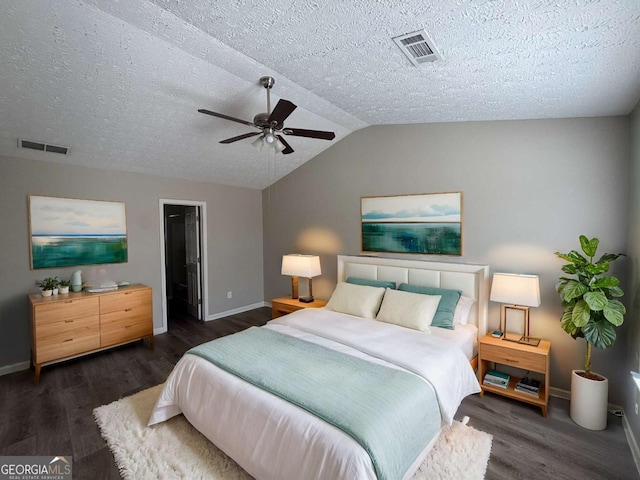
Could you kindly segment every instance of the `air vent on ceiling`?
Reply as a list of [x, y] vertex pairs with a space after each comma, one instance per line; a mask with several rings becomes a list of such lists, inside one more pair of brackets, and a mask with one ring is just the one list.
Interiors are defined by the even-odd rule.
[[421, 30], [392, 38], [394, 41], [407, 57], [415, 66], [419, 66], [420, 64], [442, 59], [442, 57], [431, 40], [428, 36], [425, 30]]
[[21, 139], [18, 139], [18, 147], [21, 148], [31, 149], [35, 150], [61, 154], [65, 155], [69, 152], [69, 147], [59, 146], [30, 141]]

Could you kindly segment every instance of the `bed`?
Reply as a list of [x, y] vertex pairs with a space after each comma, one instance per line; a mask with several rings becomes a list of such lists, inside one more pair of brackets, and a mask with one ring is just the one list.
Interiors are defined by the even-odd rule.
[[[264, 341], [249, 336], [272, 337], [289, 345], [294, 364], [283, 369], [277, 361], [279, 344], [266, 361], [263, 352], [271, 352], [270, 346], [238, 349], [236, 344], [220, 342], [234, 335], [213, 342], [184, 355], [170, 375], [151, 415], [149, 425], [159, 423], [181, 413], [202, 433], [254, 477], [261, 480], [314, 479], [348, 479], [411, 478], [435, 442], [442, 426], [450, 422], [464, 396], [480, 391], [473, 369], [478, 336], [486, 334], [488, 266], [357, 256], [338, 256], [338, 286], [350, 278], [460, 290], [474, 302], [468, 314], [467, 324], [446, 331], [434, 326], [423, 332], [330, 309], [305, 309], [269, 322], [266, 326], [245, 332], [246, 341]], [[390, 397], [380, 400], [373, 396], [360, 399], [339, 387], [333, 392], [311, 390], [316, 379], [334, 373], [334, 356], [349, 363], [356, 362], [356, 368], [390, 375], [389, 388], [378, 388], [380, 395]], [[321, 409], [334, 402], [347, 415], [358, 415], [379, 401], [388, 406], [384, 413], [372, 415], [364, 430], [397, 414], [387, 405], [415, 405], [405, 409], [421, 415], [418, 422], [407, 417], [379, 427], [390, 431], [386, 444], [361, 439], [359, 433], [344, 427], [351, 419], [335, 421], [333, 415]], [[256, 376], [292, 376], [289, 387], [273, 386], [272, 380], [265, 380], [263, 385], [236, 372], [234, 363], [250, 365]], [[213, 356], [228, 347], [227, 361], [232, 365], [220, 366], [203, 358], [206, 347]], [[427, 400], [416, 403], [412, 393], [405, 395], [405, 386], [396, 386], [395, 381], [410, 380], [411, 387], [420, 390]], [[388, 464], [386, 457], [395, 447], [403, 457], [394, 471]], [[308, 356], [314, 368], [322, 370], [323, 355], [328, 355], [324, 371], [308, 370], [303, 357]], [[405, 448], [400, 438], [416, 438], [418, 433], [424, 437]], [[295, 389], [286, 399], [275, 388]], [[415, 429], [406, 435], [390, 430], [410, 427]], [[295, 347], [305, 349], [300, 357], [295, 357]], [[311, 398], [301, 398], [308, 388]]]

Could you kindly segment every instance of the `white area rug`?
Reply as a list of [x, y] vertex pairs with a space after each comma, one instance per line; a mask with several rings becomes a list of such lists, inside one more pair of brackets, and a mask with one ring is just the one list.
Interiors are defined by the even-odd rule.
[[[128, 397], [95, 409], [94, 414], [103, 436], [109, 445], [122, 476], [127, 480], [162, 479], [177, 479], [248, 480], [252, 478], [233, 461], [204, 437], [180, 415], [153, 427], [146, 426], [151, 412], [159, 395], [162, 384]], [[484, 478], [492, 444], [492, 436], [459, 422], [442, 432], [436, 444], [412, 480], [479, 480]]]

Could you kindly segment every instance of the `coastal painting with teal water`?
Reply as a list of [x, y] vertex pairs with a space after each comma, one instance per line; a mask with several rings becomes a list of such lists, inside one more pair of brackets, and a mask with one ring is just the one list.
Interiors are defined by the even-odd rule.
[[66, 267], [84, 265], [109, 264], [127, 262], [127, 237], [125, 204], [118, 202], [100, 201], [38, 196], [29, 196], [31, 259], [33, 269]]
[[362, 252], [373, 252], [452, 255], [462, 256], [462, 192], [445, 193], [374, 197], [361, 197]]

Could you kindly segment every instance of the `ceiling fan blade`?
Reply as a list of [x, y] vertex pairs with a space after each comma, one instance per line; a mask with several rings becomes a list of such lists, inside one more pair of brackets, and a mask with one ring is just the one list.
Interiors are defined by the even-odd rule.
[[198, 112], [210, 115], [224, 119], [240, 123], [246, 125], [251, 126], [255, 126], [253, 123], [243, 120], [232, 117], [219, 113], [211, 111], [204, 109], [198, 109]]
[[318, 139], [332, 140], [336, 137], [334, 132], [303, 129], [287, 128], [282, 131], [286, 134], [289, 135], [313, 138]]
[[281, 135], [276, 135], [276, 136], [281, 143], [285, 146], [285, 149], [280, 153], [285, 154], [289, 154], [294, 152], [294, 150], [292, 148]]
[[232, 143], [247, 138], [259, 135], [263, 132], [252, 132], [250, 133], [249, 133], [226, 139], [219, 142], [219, 143], [226, 144]]
[[271, 113], [268, 120], [269, 123], [275, 122], [279, 125], [282, 125], [286, 119], [297, 107], [296, 105], [291, 102], [287, 100], [280, 99]]

